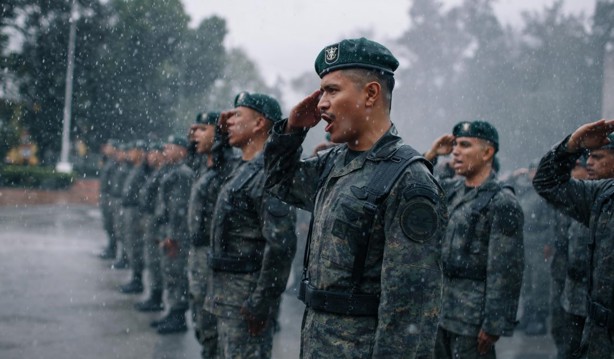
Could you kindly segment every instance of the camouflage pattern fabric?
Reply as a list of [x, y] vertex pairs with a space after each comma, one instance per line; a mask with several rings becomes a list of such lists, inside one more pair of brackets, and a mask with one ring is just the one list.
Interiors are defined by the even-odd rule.
[[487, 353], [483, 355], [478, 352], [476, 342], [476, 336], [466, 336], [453, 333], [446, 330], [440, 327], [438, 330], [435, 348], [435, 359], [496, 359], [496, 354], [493, 346]]
[[[450, 180], [442, 183], [448, 194], [449, 226], [443, 243], [442, 260], [444, 268], [444, 279], [440, 327], [451, 333], [477, 338], [480, 329], [491, 335], [502, 336], [511, 336], [516, 324], [516, 316], [523, 272], [523, 212], [513, 193], [508, 188], [502, 188], [494, 173], [477, 188], [466, 188], [463, 180]], [[473, 213], [475, 204], [487, 190], [493, 192], [485, 208], [478, 213]], [[473, 340], [473, 345], [477, 347], [477, 340]]]
[[[589, 243], [591, 249], [589, 253], [592, 257], [590, 271], [592, 285], [589, 286], [589, 292], [590, 300], [608, 309], [612, 315], [614, 295], [614, 255], [614, 196], [609, 196], [602, 204], [600, 211], [592, 211], [593, 207], [599, 196], [611, 190], [614, 185], [614, 180], [586, 181], [571, 179], [570, 172], [580, 154], [571, 154], [566, 151], [566, 144], [569, 137], [558, 144], [542, 158], [533, 182], [534, 186], [539, 194], [555, 207], [591, 229], [594, 234], [594, 243]], [[598, 324], [589, 316], [584, 329], [582, 344], [583, 358], [592, 359], [601, 359], [614, 358], [614, 339], [612, 330]]]
[[143, 235], [144, 235], [143, 218], [139, 208], [139, 204], [140, 188], [146, 180], [146, 167], [143, 165], [133, 167], [125, 179], [122, 192], [122, 203], [124, 215], [124, 228], [125, 240], [124, 242], [132, 271], [139, 274], [143, 272], [144, 266]]
[[[387, 357], [426, 358], [432, 355], [440, 307], [441, 282], [440, 257], [441, 237], [445, 230], [447, 218], [443, 192], [423, 162], [418, 161], [409, 165], [394, 184], [373, 223], [373, 236], [369, 244], [362, 282], [356, 292], [380, 296], [377, 318], [366, 316], [343, 316], [307, 308], [301, 334], [301, 356], [305, 358], [328, 357]], [[357, 243], [356, 227], [364, 217], [363, 202], [351, 190], [365, 185], [374, 177], [378, 162], [392, 155], [403, 143], [394, 126], [370, 149], [346, 164], [347, 145], [340, 145], [301, 161], [301, 145], [307, 133], [283, 134], [285, 120], [273, 126], [272, 134], [265, 148], [267, 188], [284, 201], [313, 213], [312, 237], [308, 252], [309, 259], [307, 273], [310, 283], [315, 289], [345, 293], [352, 292], [352, 269]], [[415, 208], [421, 208], [425, 217], [420, 220]], [[328, 163], [331, 172], [321, 180]]]

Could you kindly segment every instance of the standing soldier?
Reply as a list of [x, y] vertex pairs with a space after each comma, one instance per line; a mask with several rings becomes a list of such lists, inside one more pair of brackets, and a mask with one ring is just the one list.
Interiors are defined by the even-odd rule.
[[166, 334], [187, 331], [185, 313], [188, 309], [188, 286], [187, 263], [189, 248], [189, 233], [187, 225], [187, 219], [188, 203], [193, 176], [193, 172], [186, 164], [188, 148], [188, 142], [186, 136], [176, 135], [171, 135], [164, 147], [164, 156], [169, 167], [161, 181], [159, 193], [161, 205], [164, 209], [166, 220], [162, 228], [163, 240], [161, 244], [162, 252], [162, 265], [165, 284], [167, 291], [168, 306], [169, 310], [166, 316], [151, 323], [159, 334]]
[[262, 151], [273, 123], [281, 120], [281, 110], [277, 101], [268, 95], [243, 92], [235, 97], [234, 110], [223, 113], [220, 118], [221, 131], [227, 132], [230, 145], [241, 149], [243, 159], [221, 188], [216, 202], [211, 227], [211, 253], [208, 259], [208, 264], [211, 270], [205, 303], [205, 309], [217, 317], [218, 355], [222, 358], [270, 358], [272, 354], [272, 340], [275, 320], [278, 312], [282, 294], [286, 286], [296, 247], [295, 222], [295, 210], [264, 191], [264, 159]]
[[111, 197], [110, 193], [112, 184], [111, 180], [118, 162], [115, 161], [115, 146], [117, 146], [117, 141], [109, 139], [102, 147], [103, 161], [99, 176], [100, 190], [99, 204], [101, 211], [103, 221], [103, 225], [108, 237], [108, 245], [99, 256], [102, 259], [114, 259], [116, 255], [117, 244], [113, 229], [113, 212], [111, 204]]
[[[589, 255], [590, 271], [588, 287], [589, 296], [587, 310], [588, 317], [584, 329], [581, 350], [582, 358], [591, 359], [601, 359], [614, 358], [614, 282], [613, 278], [614, 266], [614, 179], [614, 135], [610, 134], [614, 129], [614, 120], [602, 120], [583, 125], [548, 152], [542, 159], [533, 182], [538, 193], [554, 206], [589, 227]], [[571, 179], [570, 171], [585, 148], [598, 155], [591, 161], [590, 156], [587, 163], [589, 176], [600, 168], [609, 179], [589, 181]]]
[[536, 172], [537, 162], [532, 162], [528, 169], [522, 169], [518, 171], [510, 178], [509, 183], [514, 189], [524, 214], [524, 228], [523, 232], [525, 265], [521, 293], [522, 315], [519, 326], [515, 329], [523, 329], [526, 335], [530, 336], [545, 335], [547, 331], [546, 323], [550, 312], [549, 308], [550, 294], [550, 279], [549, 262], [545, 257], [546, 250], [554, 241], [554, 235], [555, 212], [536, 192], [531, 184]]
[[110, 197], [111, 195], [111, 205], [113, 213], [113, 230], [116, 241], [119, 246], [118, 257], [115, 263], [112, 264], [112, 268], [117, 269], [124, 269], [128, 268], [129, 263], [126, 250], [125, 239], [124, 216], [122, 202], [123, 186], [126, 178], [130, 171], [130, 166], [127, 159], [128, 144], [122, 144], [118, 146], [116, 153], [116, 158], [117, 166], [111, 182]]
[[143, 291], [142, 277], [143, 267], [143, 236], [144, 230], [143, 217], [139, 207], [139, 203], [140, 189], [145, 181], [146, 175], [146, 143], [142, 140], [137, 140], [133, 142], [132, 147], [128, 152], [128, 160], [131, 164], [132, 168], [127, 176], [123, 187], [122, 196], [122, 204], [124, 215], [124, 243], [129, 260], [132, 273], [132, 277], [130, 282], [120, 286], [120, 292], [127, 294], [137, 294]]
[[[411, 147], [403, 143], [390, 119], [390, 108], [397, 60], [385, 46], [364, 38], [344, 40], [323, 49], [316, 58], [315, 68], [320, 80], [320, 88], [294, 107], [288, 119], [275, 124], [265, 152], [268, 189], [289, 203], [313, 213], [305, 253], [303, 275], [299, 297], [306, 305], [301, 334], [301, 356], [305, 358], [335, 357], [356, 358], [431, 358], [436, 333], [441, 293], [440, 242], [447, 220], [443, 192], [431, 174], [429, 164]], [[301, 161], [302, 144], [309, 129], [317, 125], [323, 119], [332, 142], [341, 144]]]
[[154, 143], [149, 145], [149, 150], [147, 156], [147, 162], [152, 172], [148, 176], [139, 193], [139, 209], [144, 219], [144, 233], [143, 242], [145, 258], [145, 262], [149, 276], [149, 297], [145, 300], [134, 305], [137, 310], [145, 312], [160, 311], [164, 309], [162, 299], [164, 287], [161, 265], [161, 255], [160, 244], [163, 237], [162, 233], [162, 226], [163, 218], [156, 217], [156, 208], [161, 207], [159, 200], [159, 191], [161, 178], [166, 174], [166, 168], [163, 155], [163, 144], [159, 143]]
[[207, 161], [202, 161], [203, 167], [193, 185], [190, 197], [188, 216], [188, 227], [190, 231], [191, 246], [188, 260], [189, 270], [191, 308], [196, 338], [202, 346], [201, 358], [216, 358], [217, 338], [217, 329], [215, 316], [203, 308], [207, 289], [207, 279], [211, 273], [207, 263], [207, 256], [210, 246], [211, 222], [216, 201], [220, 188], [235, 167], [238, 159], [228, 143], [227, 138], [217, 131], [217, 124], [220, 112], [208, 112], [197, 117], [197, 122], [192, 126], [193, 136], [196, 146], [196, 154]]
[[453, 153], [453, 169], [461, 178], [442, 182], [448, 197], [449, 224], [443, 245], [442, 256], [444, 279], [441, 316], [435, 349], [436, 359], [496, 358], [494, 344], [500, 336], [512, 336], [514, 328], [523, 272], [523, 212], [512, 191], [499, 182], [493, 169], [493, 163], [499, 144], [497, 131], [490, 123], [482, 121], [460, 122], [455, 126], [451, 135], [445, 135], [436, 140], [425, 156], [432, 161], [437, 155]]

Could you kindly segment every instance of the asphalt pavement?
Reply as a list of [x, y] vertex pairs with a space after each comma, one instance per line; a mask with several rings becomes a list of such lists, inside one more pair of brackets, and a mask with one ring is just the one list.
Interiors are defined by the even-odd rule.
[[[45, 358], [199, 358], [199, 347], [190, 328], [186, 333], [161, 336], [149, 327], [149, 322], [160, 314], [144, 314], [134, 310], [132, 305], [142, 297], [119, 294], [117, 286], [129, 280], [129, 272], [109, 269], [109, 262], [98, 259], [96, 255], [106, 243], [98, 209], [90, 205], [41, 205], [31, 206], [0, 207], [0, 359]], [[274, 358], [298, 358], [300, 326], [303, 306], [290, 291], [284, 297], [279, 321], [282, 329], [274, 337]], [[550, 336], [530, 337], [517, 333], [511, 338], [503, 338], [497, 345], [498, 359], [554, 359], [554, 348]]]

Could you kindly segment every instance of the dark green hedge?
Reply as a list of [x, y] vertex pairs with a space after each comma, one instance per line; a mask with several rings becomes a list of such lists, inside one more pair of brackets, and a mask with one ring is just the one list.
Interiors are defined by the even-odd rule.
[[15, 187], [45, 189], [65, 189], [71, 186], [74, 181], [74, 174], [59, 173], [54, 168], [35, 166], [25, 166], [5, 165], [0, 167], [0, 186], [9, 187]]

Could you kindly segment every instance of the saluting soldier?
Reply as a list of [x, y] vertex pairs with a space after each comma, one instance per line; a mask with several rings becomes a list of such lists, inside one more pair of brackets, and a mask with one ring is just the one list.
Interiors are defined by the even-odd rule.
[[[614, 271], [614, 181], [614, 136], [614, 120], [602, 120], [583, 125], [559, 143], [542, 158], [533, 182], [537, 192], [558, 209], [569, 215], [589, 228], [589, 262], [587, 320], [584, 326], [582, 342], [579, 352], [581, 358], [592, 359], [614, 358], [614, 282], [612, 278]], [[590, 150], [596, 157], [587, 161], [589, 176], [601, 167], [609, 179], [593, 180], [578, 180], [571, 178], [570, 171], [584, 150]]]
[[295, 224], [296, 210], [264, 191], [264, 159], [262, 151], [272, 124], [281, 120], [281, 110], [277, 101], [268, 95], [243, 92], [236, 96], [233, 110], [222, 113], [220, 120], [221, 131], [227, 132], [229, 144], [241, 150], [241, 161], [219, 191], [211, 225], [211, 250], [208, 260], [210, 269], [209, 284], [204, 308], [217, 317], [218, 355], [222, 358], [270, 358], [272, 354], [272, 340], [275, 320], [278, 312], [282, 294], [286, 286], [296, 248]]
[[[395, 71], [399, 62], [385, 46], [365, 38], [348, 39], [326, 47], [319, 53], [315, 61], [316, 74], [320, 77], [320, 88], [294, 107], [288, 119], [275, 124], [265, 150], [267, 189], [288, 203], [313, 213], [305, 253], [304, 268], [299, 297], [306, 305], [301, 334], [301, 356], [305, 358], [395, 358], [431, 358], [440, 308], [441, 276], [440, 266], [441, 238], [446, 226], [447, 218], [443, 192], [432, 175], [429, 163], [401, 139], [390, 119], [390, 112]], [[301, 161], [302, 144], [309, 129], [317, 125], [323, 119], [332, 142], [340, 144]]]
[[447, 195], [450, 220], [443, 244], [442, 257], [444, 279], [441, 316], [434, 356], [438, 359], [496, 358], [494, 345], [500, 336], [511, 336], [514, 329], [524, 267], [523, 232], [523, 212], [512, 190], [497, 180], [493, 165], [499, 146], [498, 132], [490, 123], [483, 121], [459, 122], [453, 129], [452, 134], [441, 136], [424, 156], [432, 161], [437, 156], [452, 153], [452, 167], [460, 178], [441, 181]]

